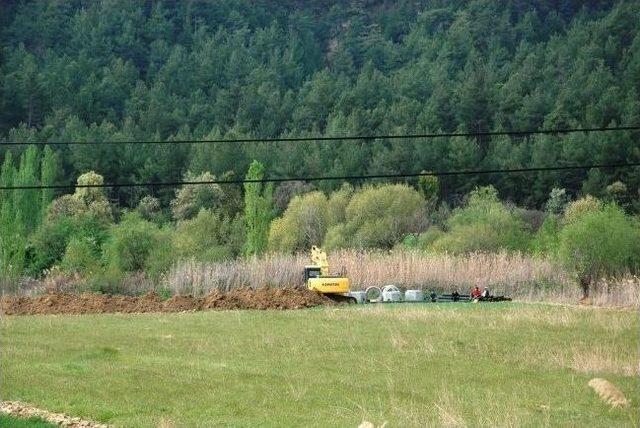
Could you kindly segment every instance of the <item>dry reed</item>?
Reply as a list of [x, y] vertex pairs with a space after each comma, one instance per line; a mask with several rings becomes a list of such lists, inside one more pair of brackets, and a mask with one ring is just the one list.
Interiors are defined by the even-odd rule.
[[[418, 251], [402, 250], [385, 252], [344, 250], [330, 253], [328, 257], [334, 274], [348, 274], [352, 281], [352, 288], [357, 290], [372, 286], [396, 285], [403, 288], [414, 288], [439, 292], [457, 289], [461, 292], [469, 290], [473, 285], [490, 288], [494, 294], [505, 294], [521, 300], [575, 303], [581, 298], [581, 291], [573, 277], [556, 263], [548, 259], [533, 257], [518, 253], [476, 253], [458, 256], [447, 254], [430, 254]], [[179, 294], [204, 295], [215, 289], [225, 291], [242, 286], [257, 287], [303, 286], [303, 267], [310, 262], [307, 254], [288, 255], [268, 254], [262, 257], [207, 263], [192, 261], [184, 261], [175, 265], [165, 277], [163, 286]], [[591, 303], [600, 306], [623, 306], [640, 307], [640, 278], [628, 276], [622, 279], [598, 281], [592, 293]]]
[[[390, 252], [345, 250], [329, 254], [329, 261], [335, 274], [347, 272], [355, 289], [392, 284], [406, 288], [416, 288], [438, 291], [456, 289], [464, 291], [475, 285], [491, 288], [495, 292], [532, 298], [550, 292], [573, 298], [579, 295], [579, 291], [569, 275], [549, 260], [508, 253], [490, 254], [479, 253], [462, 256], [442, 254], [428, 254], [416, 251], [394, 251]], [[260, 258], [212, 263], [203, 263], [188, 261], [177, 264], [166, 277], [166, 285], [177, 293], [202, 294], [214, 289], [227, 290], [241, 286], [299, 286], [303, 284], [302, 269], [309, 262], [307, 254], [292, 255], [267, 255]]]

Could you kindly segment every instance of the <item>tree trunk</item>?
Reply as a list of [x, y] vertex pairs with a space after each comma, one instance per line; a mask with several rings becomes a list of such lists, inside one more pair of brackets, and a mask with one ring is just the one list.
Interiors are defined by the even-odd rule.
[[584, 275], [579, 277], [580, 286], [582, 290], [583, 294], [583, 296], [581, 300], [585, 300], [589, 298], [589, 294], [592, 281], [592, 276], [590, 275]]

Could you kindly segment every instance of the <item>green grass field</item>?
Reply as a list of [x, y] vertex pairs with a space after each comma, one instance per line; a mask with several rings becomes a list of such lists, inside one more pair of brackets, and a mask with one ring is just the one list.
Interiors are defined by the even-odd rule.
[[[640, 399], [638, 358], [640, 322], [636, 313], [629, 311], [512, 303], [508, 304], [438, 304], [327, 308], [293, 311], [243, 311], [124, 315], [3, 317], [2, 398], [18, 400], [50, 410], [121, 426], [236, 426], [356, 426], [364, 420], [393, 427], [436, 425], [551, 426], [633, 426], [640, 418]], [[609, 409], [586, 384], [592, 377], [604, 377], [615, 384], [633, 402], [630, 409]]]
[[23, 428], [54, 428], [58, 426], [46, 422], [41, 419], [37, 418], [32, 418], [24, 419], [13, 417], [6, 415], [0, 414], [0, 427]]

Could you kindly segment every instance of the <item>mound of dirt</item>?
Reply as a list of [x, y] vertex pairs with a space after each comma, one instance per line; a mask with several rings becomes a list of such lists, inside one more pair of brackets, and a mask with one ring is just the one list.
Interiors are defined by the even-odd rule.
[[269, 288], [252, 289], [248, 288], [240, 288], [224, 293], [214, 292], [203, 298], [202, 309], [257, 309], [261, 310], [270, 309], [296, 309], [333, 304], [331, 300], [320, 294], [306, 289], [292, 288], [281, 289]]
[[203, 298], [197, 298], [190, 296], [174, 296], [164, 302], [156, 293], [152, 292], [139, 297], [127, 296], [115, 296], [87, 293], [80, 294], [62, 293], [50, 293], [35, 297], [5, 296], [0, 300], [0, 312], [7, 315], [66, 314], [132, 313], [161, 312], [177, 312], [207, 310], [253, 309], [263, 310], [270, 309], [295, 309], [334, 304], [331, 300], [320, 294], [306, 289], [292, 288], [283, 289], [265, 288], [258, 289], [242, 288], [223, 293], [215, 291]]

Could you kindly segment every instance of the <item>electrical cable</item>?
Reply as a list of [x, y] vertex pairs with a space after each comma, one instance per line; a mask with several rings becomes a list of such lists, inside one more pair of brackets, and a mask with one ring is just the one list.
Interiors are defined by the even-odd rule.
[[86, 184], [64, 185], [36, 185], [14, 186], [0, 186], [0, 190], [33, 190], [56, 189], [97, 188], [164, 187], [194, 185], [208, 185], [217, 184], [221, 185], [232, 184], [271, 183], [277, 183], [297, 181], [344, 181], [378, 179], [409, 178], [414, 178], [426, 176], [433, 176], [437, 177], [446, 176], [499, 174], [525, 173], [551, 171], [586, 170], [592, 169], [623, 168], [640, 167], [640, 162], [630, 163], [602, 164], [556, 166], [546, 167], [537, 167], [506, 169], [462, 170], [408, 173], [361, 175], [328, 176], [310, 177], [295, 177], [252, 179], [222, 180], [190, 181], [158, 182], [128, 183]]

